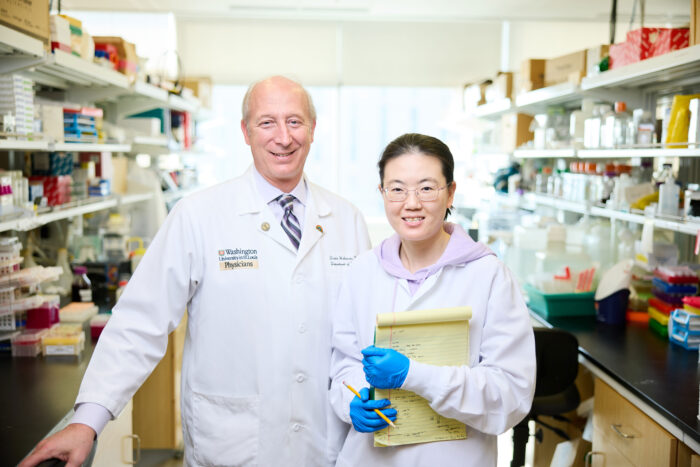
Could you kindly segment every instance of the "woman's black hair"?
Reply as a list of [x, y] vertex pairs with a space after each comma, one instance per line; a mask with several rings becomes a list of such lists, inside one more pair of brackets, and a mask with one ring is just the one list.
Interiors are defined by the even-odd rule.
[[[405, 154], [415, 153], [437, 158], [441, 162], [442, 171], [447, 183], [447, 187], [451, 186], [454, 180], [454, 158], [448, 146], [438, 139], [434, 137], [416, 133], [408, 133], [398, 137], [388, 144], [383, 153], [378, 163], [380, 183], [383, 188], [384, 169], [386, 165], [390, 160]], [[451, 211], [449, 207], [446, 211], [445, 218], [449, 216]]]

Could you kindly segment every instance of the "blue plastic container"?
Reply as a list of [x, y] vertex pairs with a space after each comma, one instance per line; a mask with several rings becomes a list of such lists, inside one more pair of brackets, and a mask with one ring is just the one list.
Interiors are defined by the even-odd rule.
[[596, 315], [597, 321], [612, 325], [624, 325], [626, 322], [626, 312], [628, 305], [630, 292], [629, 289], [622, 289], [597, 302], [596, 300], [596, 307], [597, 311]]

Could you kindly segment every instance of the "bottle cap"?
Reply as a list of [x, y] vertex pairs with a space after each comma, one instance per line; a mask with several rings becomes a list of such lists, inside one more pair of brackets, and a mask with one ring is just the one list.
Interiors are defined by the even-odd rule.
[[615, 103], [615, 112], [625, 112], [626, 110], [626, 103], [623, 101], [618, 101], [616, 102]]
[[74, 266], [74, 273], [77, 274], [83, 274], [87, 273], [87, 267], [85, 266]]

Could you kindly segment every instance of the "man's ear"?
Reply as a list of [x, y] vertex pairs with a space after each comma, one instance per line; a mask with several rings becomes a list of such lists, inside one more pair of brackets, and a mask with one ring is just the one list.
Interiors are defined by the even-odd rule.
[[241, 129], [244, 136], [245, 141], [247, 145], [250, 145], [248, 130], [248, 128], [246, 122], [243, 120], [241, 120]]

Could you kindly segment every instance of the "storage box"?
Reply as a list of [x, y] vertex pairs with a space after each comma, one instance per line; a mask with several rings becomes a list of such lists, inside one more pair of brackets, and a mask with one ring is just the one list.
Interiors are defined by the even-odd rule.
[[653, 57], [662, 55], [672, 51], [688, 47], [690, 33], [688, 28], [659, 28], [657, 40], [650, 45], [649, 56]]
[[70, 24], [68, 20], [62, 16], [58, 15], [51, 15], [50, 20], [50, 40], [51, 50], [59, 49], [60, 50], [67, 53], [71, 53], [71, 39]]
[[583, 50], [547, 60], [545, 64], [544, 81], [544, 86], [550, 86], [561, 83], [570, 81], [578, 84], [581, 78], [585, 76], [587, 66], [587, 50]]
[[138, 72], [138, 58], [136, 53], [134, 44], [127, 41], [120, 37], [112, 36], [94, 36], [93, 39], [97, 50], [98, 45], [110, 45], [115, 47], [118, 57], [117, 70], [126, 75], [133, 81], [136, 77]]
[[32, 184], [41, 183], [43, 186], [43, 194], [49, 206], [54, 206], [64, 204], [70, 201], [70, 195], [71, 177], [68, 175], [63, 175], [61, 176], [33, 176], [29, 178], [29, 183]]
[[527, 59], [522, 62], [520, 72], [518, 88], [518, 92], [527, 92], [544, 87], [544, 82], [545, 66], [546, 60], [542, 59]]
[[0, 0], [0, 23], [28, 34], [43, 41], [48, 48], [49, 36], [49, 0]]
[[497, 76], [493, 80], [492, 84], [486, 86], [485, 95], [486, 102], [492, 102], [512, 97], [513, 79], [513, 72], [499, 72]]
[[529, 141], [533, 140], [534, 135], [530, 128], [533, 117], [529, 115], [520, 113], [504, 114], [501, 119], [501, 147], [503, 151], [509, 153]]
[[586, 68], [586, 76], [594, 75], [600, 72], [598, 68], [599, 63], [609, 54], [609, 45], [601, 45], [587, 49]]
[[208, 77], [187, 77], [182, 82], [184, 87], [192, 90], [195, 96], [201, 103], [204, 108], [211, 108], [212, 88], [212, 80]]
[[529, 284], [525, 284], [524, 287], [529, 297], [528, 306], [537, 313], [546, 318], [568, 316], [594, 316], [596, 312], [594, 304], [594, 292], [559, 294], [546, 294], [540, 291]]
[[671, 51], [687, 47], [689, 43], [690, 30], [683, 28], [641, 28], [627, 32], [627, 40], [622, 43], [610, 45], [610, 69], [614, 69], [652, 57], [662, 55]]

